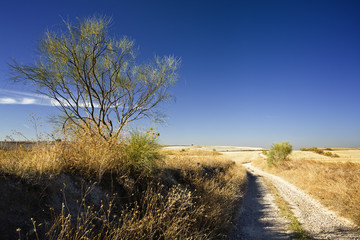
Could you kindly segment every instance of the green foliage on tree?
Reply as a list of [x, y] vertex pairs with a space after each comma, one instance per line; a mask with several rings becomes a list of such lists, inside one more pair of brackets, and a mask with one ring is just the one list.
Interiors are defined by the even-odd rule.
[[176, 81], [178, 77], [177, 73], [180, 63], [179, 59], [172, 56], [162, 57], [157, 57], [151, 62], [144, 64], [137, 64], [134, 42], [125, 37], [118, 39], [109, 33], [110, 19], [103, 17], [90, 17], [75, 23], [65, 22], [64, 26], [56, 31], [47, 31], [39, 46], [39, 56], [35, 63], [28, 65], [22, 65], [15, 61], [10, 66], [13, 71], [13, 80], [18, 81], [29, 82], [35, 86], [38, 92], [50, 98], [53, 104], [59, 108], [64, 116], [61, 121], [64, 126], [68, 121], [85, 130], [88, 130], [105, 138], [118, 137], [125, 125], [137, 119], [146, 118], [154, 120], [161, 120], [163, 114], [157, 110], [159, 104], [171, 98], [168, 90]]
[[288, 142], [284, 142], [280, 143], [274, 143], [271, 148], [268, 152], [267, 157], [267, 164], [269, 167], [283, 163], [287, 158], [290, 153], [291, 155], [292, 149], [292, 145]]

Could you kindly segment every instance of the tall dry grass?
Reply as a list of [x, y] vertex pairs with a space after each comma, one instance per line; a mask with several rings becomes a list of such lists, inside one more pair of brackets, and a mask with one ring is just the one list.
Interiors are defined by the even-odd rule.
[[[81, 176], [85, 181], [96, 178], [95, 188], [105, 187], [105, 192], [114, 192], [114, 196], [103, 199], [103, 204], [99, 205], [90, 204], [86, 199], [79, 199], [78, 211], [74, 212], [74, 207], [66, 208], [66, 198], [63, 199], [63, 207], [50, 207], [61, 211], [45, 209], [38, 209], [38, 211], [50, 211], [52, 216], [51, 223], [44, 224], [41, 219], [34, 218], [32, 232], [41, 238], [52, 239], [225, 239], [232, 223], [233, 215], [242, 196], [242, 189], [246, 180], [245, 169], [215, 152], [202, 152], [196, 151], [186, 152], [165, 152], [149, 146], [153, 143], [146, 136], [140, 141], [120, 141], [112, 139], [107, 141], [85, 133], [80, 133], [69, 141], [55, 142], [47, 144], [38, 144], [30, 150], [21, 147], [15, 150], [0, 150], [0, 173], [24, 179], [32, 179], [32, 184], [36, 185], [37, 178], [42, 188], [41, 182], [45, 182], [53, 176], [65, 173]], [[145, 164], [139, 168], [134, 168], [135, 165], [149, 160], [158, 164]], [[42, 198], [46, 198], [46, 190], [42, 190]], [[19, 232], [20, 238], [27, 236], [23, 233]], [[141, 155], [137, 154], [137, 149], [142, 150]], [[146, 146], [141, 145], [144, 139]], [[148, 175], [142, 172], [148, 170]]]
[[26, 178], [33, 176], [39, 176], [45, 174], [50, 174], [55, 175], [65, 171], [70, 172], [78, 172], [86, 176], [96, 175], [99, 180], [106, 171], [115, 170], [124, 163], [124, 154], [122, 153], [123, 145], [119, 143], [114, 139], [105, 140], [97, 136], [89, 135], [85, 133], [81, 133], [69, 141], [56, 142], [36, 144], [32, 149], [27, 149], [20, 147], [16, 149], [8, 150], [0, 150], [0, 172], [10, 174]]
[[[47, 239], [57, 240], [64, 239], [108, 239], [205, 239], [209, 234], [209, 230], [197, 226], [196, 220], [204, 213], [204, 207], [197, 207], [191, 192], [179, 186], [174, 186], [167, 190], [162, 186], [158, 184], [147, 187], [140, 198], [139, 202], [134, 202], [128, 206], [121, 210], [113, 209], [116, 203], [112, 201], [97, 208], [87, 205], [85, 199], [82, 203], [81, 208], [81, 213], [76, 216], [75, 224], [73, 223], [71, 214], [67, 211], [65, 206], [63, 206], [61, 213], [55, 217], [54, 222], [50, 229], [46, 234]], [[165, 190], [165, 193], [160, 193]]]
[[10, 150], [0, 150], [0, 173], [7, 174], [19, 176], [26, 179], [30, 175], [55, 174], [60, 173], [65, 167], [64, 163], [64, 159], [62, 157], [63, 147], [56, 143], [53, 145], [41, 145], [35, 146], [32, 150], [28, 150], [24, 149], [20, 146], [19, 148]]
[[351, 220], [357, 225], [360, 226], [360, 164], [352, 162], [329, 162], [299, 159], [295, 160], [290, 160], [286, 161], [281, 165], [271, 168], [266, 168], [266, 160], [258, 160], [253, 162], [253, 165], [283, 178], [313, 196], [330, 209], [338, 213], [342, 216]]
[[233, 215], [243, 194], [244, 187], [246, 182], [246, 173], [245, 168], [227, 159], [219, 153], [212, 151], [180, 151], [171, 152], [162, 168], [165, 169], [177, 169], [181, 171], [181, 177], [193, 190], [198, 199], [198, 203], [204, 207], [206, 214], [201, 223], [213, 230], [214, 238], [222, 238], [231, 226]]
[[[52, 239], [137, 239], [225, 239], [231, 227], [235, 211], [242, 196], [246, 177], [245, 169], [219, 155], [213, 156], [203, 153], [193, 152], [194, 155], [174, 153], [170, 156], [162, 152], [165, 158], [160, 168], [160, 179], [154, 179], [147, 183], [146, 189], [137, 196], [123, 209], [117, 212], [111, 209], [113, 203], [111, 202], [106, 207], [102, 206], [100, 210], [95, 210], [88, 206], [82, 207], [85, 212], [84, 217], [77, 218], [76, 227], [71, 222], [71, 216], [65, 210], [57, 216], [51, 229], [47, 234]], [[99, 222], [99, 218], [105, 220]]]

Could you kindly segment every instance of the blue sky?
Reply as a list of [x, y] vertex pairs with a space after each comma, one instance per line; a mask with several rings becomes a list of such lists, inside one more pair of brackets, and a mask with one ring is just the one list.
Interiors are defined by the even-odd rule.
[[[34, 113], [45, 123], [49, 116], [58, 112], [47, 100], [34, 94], [31, 87], [9, 83], [9, 69], [7, 63], [13, 58], [22, 63], [32, 63], [36, 57], [36, 45], [47, 28], [55, 28], [64, 18], [73, 20], [77, 17], [84, 17], [96, 14], [104, 14], [112, 17], [111, 33], [118, 36], [125, 35], [135, 40], [140, 50], [140, 59], [152, 59], [154, 55], [174, 55], [182, 59], [179, 82], [171, 91], [177, 100], [162, 107], [168, 116], [166, 125], [156, 126], [161, 135], [161, 143], [176, 144], [257, 146], [268, 147], [274, 142], [290, 141], [295, 148], [315, 146], [322, 147], [360, 147], [360, 2], [344, 0], [290, 1], [152, 1], [15, 1], [0, 1], [0, 140], [17, 129], [30, 138], [34, 136], [29, 114]], [[45, 124], [43, 131], [50, 131], [50, 126]], [[139, 122], [139, 126], [150, 126]]]

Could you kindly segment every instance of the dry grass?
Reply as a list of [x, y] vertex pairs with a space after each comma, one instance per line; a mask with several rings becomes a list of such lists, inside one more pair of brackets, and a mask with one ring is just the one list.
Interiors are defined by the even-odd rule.
[[266, 160], [258, 160], [252, 163], [253, 165], [276, 175], [280, 176], [313, 196], [330, 209], [338, 213], [342, 216], [351, 220], [360, 227], [360, 164], [353, 162], [334, 162], [297, 159], [292, 157], [291, 160], [286, 161], [281, 165], [271, 168], [266, 168]]
[[10, 150], [0, 150], [0, 172], [7, 174], [14, 175], [26, 178], [29, 175], [35, 175], [47, 173], [52, 174], [56, 174], [62, 171], [64, 167], [64, 162], [61, 156], [63, 150], [61, 145], [56, 144], [53, 146], [43, 146], [45, 145], [36, 146], [31, 150], [26, 150], [20, 147], [21, 148]]
[[360, 150], [358, 149], [333, 149], [332, 153], [335, 154], [339, 155], [339, 158], [333, 158], [315, 153], [314, 152], [304, 151], [293, 151], [293, 152], [290, 156], [292, 159], [297, 160], [301, 160], [305, 159], [309, 160], [326, 161], [330, 161], [337, 162], [341, 161], [345, 162], [347, 161], [356, 162], [360, 162]]
[[235, 211], [242, 196], [246, 180], [246, 172], [244, 168], [220, 154], [216, 152], [204, 151], [196, 151], [196, 155], [194, 155], [195, 151], [190, 151], [191, 155], [187, 152], [182, 152], [182, 154], [177, 154], [168, 155], [167, 159], [162, 167], [165, 169], [179, 169], [184, 180], [195, 190], [195, 195], [199, 198], [198, 203], [204, 207], [206, 214], [202, 221], [201, 225], [208, 226], [216, 234], [210, 237], [217, 238], [225, 238], [224, 233], [228, 232], [231, 226]]
[[[151, 175], [132, 175], [127, 168], [126, 144], [111, 140], [107, 141], [85, 134], [81, 134], [71, 141], [37, 145], [31, 150], [20, 148], [12, 150], [0, 150], [0, 172], [4, 175], [15, 176], [24, 179], [32, 179], [32, 184], [36, 184], [37, 179], [41, 179], [64, 173], [78, 175], [85, 179], [95, 179], [104, 186], [112, 187], [113, 181], [117, 181], [118, 186], [126, 192], [125, 198], [110, 197], [102, 200], [108, 204], [94, 205], [88, 205], [84, 198], [80, 203], [77, 213], [70, 210], [64, 205], [61, 212], [53, 212], [53, 221], [51, 226], [42, 223], [40, 219], [34, 219], [34, 227], [40, 230], [32, 232], [48, 239], [224, 239], [231, 226], [231, 222], [238, 203], [242, 196], [242, 188], [246, 181], [246, 173], [244, 168], [225, 158], [219, 153], [212, 151], [161, 151], [158, 167]], [[111, 176], [111, 181], [107, 178], [102, 176]], [[43, 208], [38, 211], [49, 211]]]
[[358, 149], [347, 149], [349, 150], [341, 149], [334, 149], [334, 151], [332, 151], [340, 156], [341, 157], [337, 160], [340, 161], [349, 161], [360, 162], [360, 150]]
[[163, 153], [166, 155], [188, 156], [195, 156], [193, 157], [202, 156], [218, 156], [222, 154], [216, 151], [210, 151], [194, 149], [183, 149], [181, 150], [162, 150], [162, 154]]
[[0, 150], [0, 170], [2, 173], [14, 175], [24, 178], [32, 176], [40, 176], [44, 174], [58, 174], [64, 171], [75, 171], [79, 172], [85, 176], [89, 177], [95, 175], [99, 180], [106, 171], [115, 170], [123, 161], [124, 154], [120, 153], [122, 145], [113, 140], [106, 141], [97, 137], [84, 134], [79, 136], [73, 142], [54, 142], [48, 144], [44, 143], [36, 145], [30, 150], [21, 147], [11, 150]]
[[[232, 218], [238, 203], [242, 195], [241, 188], [244, 184], [246, 172], [238, 166], [227, 162], [223, 164], [217, 161], [213, 163], [208, 160], [206, 166], [216, 168], [220, 166], [227, 168], [222, 174], [204, 177], [201, 168], [196, 164], [189, 163], [188, 168], [182, 163], [182, 177], [189, 184], [175, 184], [168, 189], [160, 184], [149, 184], [147, 189], [142, 193], [140, 199], [119, 212], [111, 211], [111, 203], [97, 211], [85, 205], [83, 217], [77, 218], [76, 228], [71, 223], [71, 216], [65, 210], [57, 217], [54, 225], [47, 235], [52, 239], [83, 239], [87, 238], [94, 239], [226, 239], [226, 234], [230, 230]], [[99, 223], [98, 218], [107, 220]], [[116, 213], [120, 218], [112, 217]], [[97, 221], [97, 227], [93, 226]], [[180, 165], [175, 163], [176, 168]], [[168, 162], [167, 167], [172, 164]]]
[[230, 161], [221, 154], [217, 152], [207, 151], [196, 150], [186, 151], [171, 150], [171, 151], [166, 150], [160, 152], [166, 156], [166, 160], [165, 164], [162, 168], [167, 168], [167, 167], [171, 168], [186, 169], [197, 169], [199, 166], [199, 164], [205, 166], [214, 166], [232, 164]]
[[232, 160], [238, 163], [245, 163], [253, 161], [259, 159], [261, 159], [260, 154], [263, 151], [238, 151], [236, 152], [222, 152], [223, 155]]
[[174, 186], [169, 189], [163, 194], [160, 193], [165, 190], [164, 187], [159, 185], [150, 185], [143, 193], [139, 201], [132, 204], [121, 210], [114, 210], [115, 203], [111, 200], [107, 205], [102, 205], [97, 209], [92, 206], [86, 204], [85, 199], [81, 204], [81, 212], [76, 217], [75, 225], [72, 221], [73, 218], [64, 205], [61, 212], [55, 219], [51, 228], [46, 234], [47, 239], [125, 239], [201, 239], [209, 235], [208, 229], [198, 229], [194, 228], [195, 220], [205, 212], [203, 207], [197, 207], [191, 192], [178, 186]]

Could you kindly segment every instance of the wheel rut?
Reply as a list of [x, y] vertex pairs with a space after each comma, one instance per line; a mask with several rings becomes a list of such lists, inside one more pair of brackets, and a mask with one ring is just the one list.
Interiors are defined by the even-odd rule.
[[289, 223], [280, 213], [275, 203], [274, 198], [261, 177], [249, 171], [247, 173], [247, 186], [245, 196], [236, 218], [236, 224], [229, 239], [231, 240], [240, 239], [246, 240], [255, 239], [291, 239], [291, 233], [287, 227]]
[[355, 230], [355, 226], [345, 219], [339, 217], [334, 213], [327, 209], [311, 197], [293, 185], [278, 177], [255, 168], [248, 164], [243, 164], [247, 169], [247, 175], [248, 179], [246, 192], [236, 217], [236, 222], [229, 238], [230, 240], [241, 239], [245, 240], [256, 239], [292, 239], [292, 232], [288, 229], [289, 222], [285, 217], [281, 215], [272, 195], [272, 194], [263, 180], [264, 178], [272, 183], [285, 201], [289, 203], [291, 209], [294, 215], [306, 231], [310, 234], [313, 239], [356, 239], [360, 240], [360, 233]]

